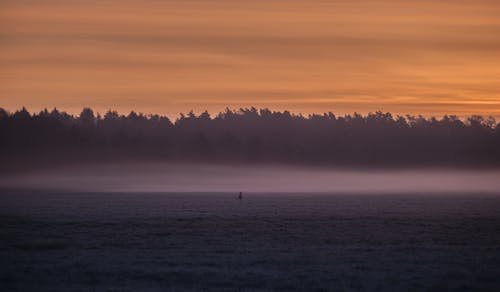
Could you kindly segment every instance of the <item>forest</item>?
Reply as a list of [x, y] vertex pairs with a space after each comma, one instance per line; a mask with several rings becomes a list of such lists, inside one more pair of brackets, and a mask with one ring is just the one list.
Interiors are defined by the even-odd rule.
[[304, 115], [293, 114], [287, 111], [274, 111], [267, 109], [245, 108], [237, 110], [228, 109], [212, 117], [208, 112], [181, 114], [174, 122], [165, 116], [140, 114], [133, 111], [126, 115], [110, 110], [102, 116], [85, 107], [78, 116], [54, 109], [31, 114], [25, 107], [12, 113], [0, 108], [0, 158], [3, 162], [0, 168], [4, 170], [27, 166], [48, 166], [52, 164], [90, 162], [146, 161], [224, 163], [275, 163], [339, 167], [414, 167], [418, 166], [457, 167], [500, 167], [500, 125], [492, 117], [471, 116], [463, 120], [455, 116], [445, 116], [440, 118], [417, 116], [394, 116], [390, 113], [376, 112], [365, 115], [357, 114], [338, 116], [332, 113]]

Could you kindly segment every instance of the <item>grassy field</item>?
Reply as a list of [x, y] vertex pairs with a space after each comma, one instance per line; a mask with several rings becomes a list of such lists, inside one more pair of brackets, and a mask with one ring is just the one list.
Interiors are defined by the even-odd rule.
[[218, 291], [295, 290], [320, 291], [441, 291], [449, 289], [463, 291], [500, 291], [500, 195], [488, 193], [396, 194], [256, 193], [246, 193], [240, 202], [235, 193], [98, 193], [2, 190], [0, 194], [0, 291], [179, 291], [206, 290]]

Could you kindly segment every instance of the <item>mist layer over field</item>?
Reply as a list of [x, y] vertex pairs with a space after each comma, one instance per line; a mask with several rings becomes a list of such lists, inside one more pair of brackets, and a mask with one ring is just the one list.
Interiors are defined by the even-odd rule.
[[[350, 291], [467, 290], [498, 291], [500, 267], [500, 199], [499, 171], [485, 170], [468, 171], [430, 169], [396, 170], [359, 170], [273, 166], [250, 166], [128, 163], [72, 166], [4, 174], [0, 178], [0, 263], [0, 290], [5, 291], [282, 291]], [[243, 197], [240, 201], [235, 194], [243, 191]]]
[[130, 163], [126, 164], [109, 164], [77, 166], [34, 170], [29, 172], [4, 174], [0, 177], [0, 187], [7, 188], [42, 189], [98, 192], [102, 191], [121, 192], [250, 192], [283, 192], [376, 193], [461, 192], [494, 192], [500, 189], [500, 171], [496, 170], [407, 169], [387, 170], [368, 169], [364, 170], [315, 168], [280, 166], [248, 166], [177, 164], [137, 164]]

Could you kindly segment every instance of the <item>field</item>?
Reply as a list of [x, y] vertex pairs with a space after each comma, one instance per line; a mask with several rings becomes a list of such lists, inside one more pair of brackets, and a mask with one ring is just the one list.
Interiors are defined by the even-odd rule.
[[288, 193], [245, 193], [241, 202], [235, 193], [110, 193], [2, 190], [1, 194], [0, 215], [0, 261], [0, 291], [174, 291], [209, 290], [217, 291], [296, 290], [339, 291], [465, 290], [500, 290], [500, 194], [396, 194], [386, 195], [366, 194]]

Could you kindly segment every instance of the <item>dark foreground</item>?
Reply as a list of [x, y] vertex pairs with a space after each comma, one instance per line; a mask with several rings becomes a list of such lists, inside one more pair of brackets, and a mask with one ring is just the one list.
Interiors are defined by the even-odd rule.
[[127, 291], [254, 290], [381, 291], [441, 291], [451, 289], [461, 291], [500, 291], [500, 194], [407, 194], [396, 195], [316, 194], [245, 194], [241, 202], [236, 194], [104, 193], [68, 193], [12, 191], [0, 191], [0, 291]]

